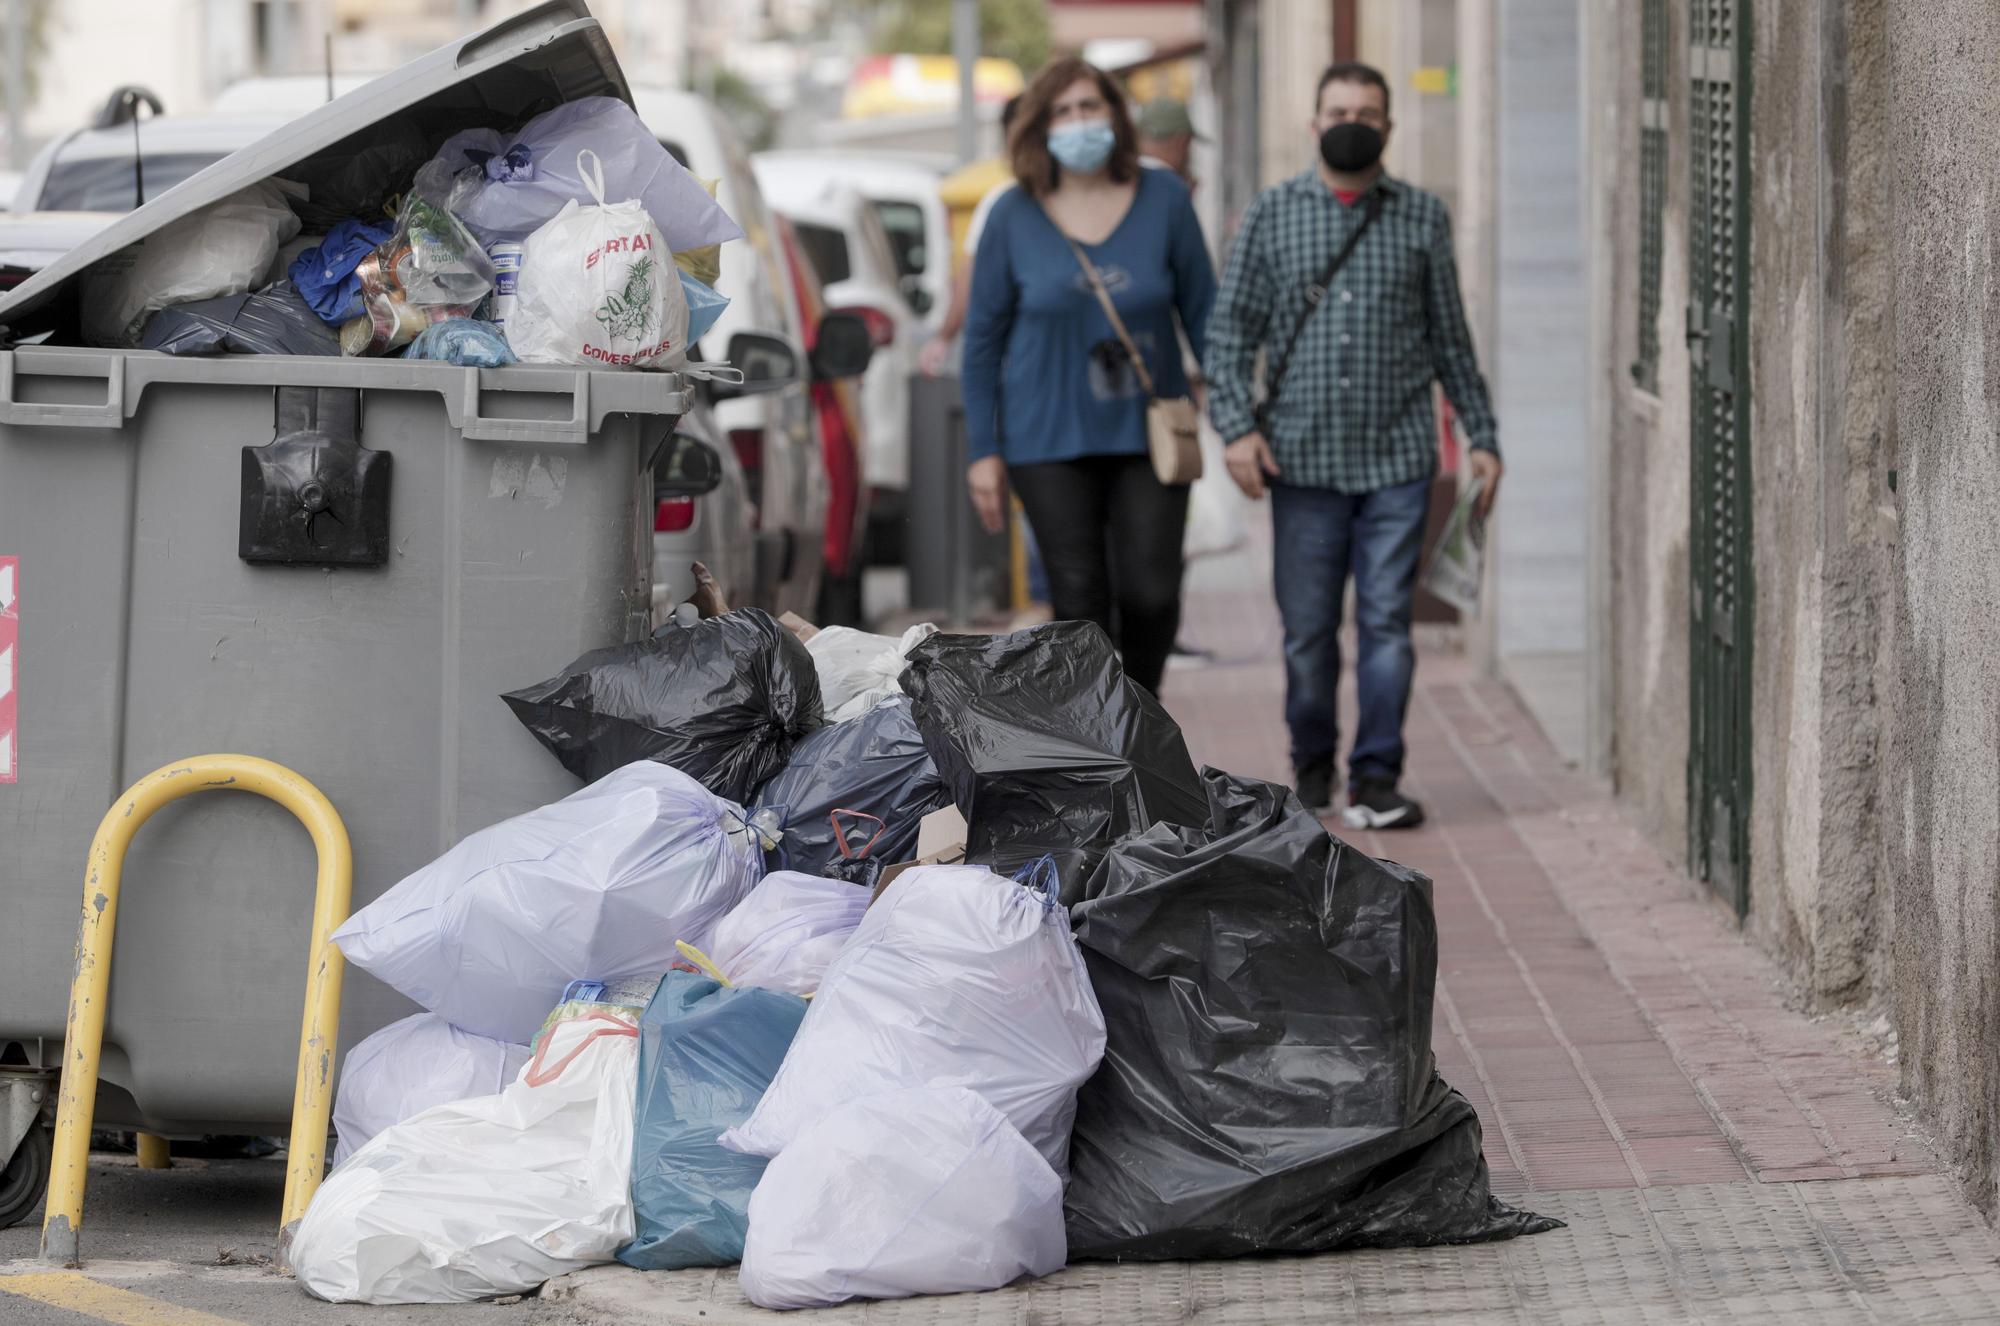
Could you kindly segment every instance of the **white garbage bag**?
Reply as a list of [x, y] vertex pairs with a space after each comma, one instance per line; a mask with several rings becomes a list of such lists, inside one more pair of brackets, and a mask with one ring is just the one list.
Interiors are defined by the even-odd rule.
[[377, 1031], [346, 1052], [332, 1114], [339, 1140], [333, 1161], [338, 1164], [383, 1130], [436, 1105], [497, 1093], [515, 1078], [531, 1054], [529, 1045], [508, 1043], [461, 1030], [433, 1013], [416, 1013]]
[[572, 979], [614, 980], [666, 969], [677, 957], [676, 939], [705, 948], [715, 924], [746, 895], [763, 873], [759, 846], [741, 827], [741, 810], [667, 765], [644, 760], [621, 768], [563, 800], [477, 832], [352, 916], [332, 937], [349, 960], [459, 1028], [513, 1043], [528, 1043]]
[[862, 715], [884, 700], [902, 694], [899, 681], [907, 651], [939, 630], [934, 624], [922, 623], [907, 629], [899, 639], [839, 626], [823, 628], [806, 641], [806, 649], [813, 659], [819, 676], [827, 723], [834, 723]]
[[301, 226], [287, 199], [304, 196], [303, 188], [285, 181], [267, 179], [177, 220], [91, 266], [82, 277], [79, 302], [82, 338], [93, 345], [136, 348], [150, 315], [171, 305], [249, 292], [272, 265], [282, 244], [297, 235]]
[[591, 150], [578, 152], [578, 168], [597, 203], [583, 206], [573, 200], [524, 242], [514, 304], [504, 326], [509, 345], [524, 363], [569, 364], [603, 368], [674, 369], [686, 363], [689, 313], [678, 270], [652, 217], [636, 199], [606, 204], [601, 170]]
[[976, 866], [925, 866], [907, 870], [874, 903], [827, 972], [781, 1070], [749, 1119], [719, 1138], [726, 1148], [775, 1158], [814, 1121], [841, 1103], [907, 1086], [962, 1086], [975, 1091], [1003, 1113], [1060, 1175], [1064, 1171], [1078, 1088], [1098, 1067], [1105, 1047], [1105, 1025], [1065, 912], [1049, 897]]
[[808, 996], [819, 988], [826, 970], [860, 923], [870, 903], [871, 889], [862, 885], [790, 871], [777, 871], [765, 877], [715, 928], [707, 955], [732, 985], [770, 988]]
[[286, 1255], [302, 1286], [323, 1300], [382, 1304], [459, 1302], [528, 1291], [554, 1276], [609, 1261], [635, 1230], [630, 1184], [638, 1047], [636, 1019], [602, 1008], [559, 1024], [523, 1072], [499, 1094], [440, 1105], [381, 1132], [327, 1177], [298, 1226]]
[[1066, 1260], [1062, 1181], [1008, 1120], [977, 1094], [962, 1088], [914, 1088], [854, 1100], [829, 1111], [769, 1165], [748, 1203], [749, 1229], [738, 1282], [752, 1302], [769, 1309], [815, 1308], [857, 1297], [881, 1299], [995, 1289], [1024, 1275], [1044, 1276], [1062, 1268]]

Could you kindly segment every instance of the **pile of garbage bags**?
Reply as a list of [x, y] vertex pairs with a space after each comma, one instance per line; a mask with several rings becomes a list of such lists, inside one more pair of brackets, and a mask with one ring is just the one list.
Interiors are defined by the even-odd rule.
[[145, 241], [97, 263], [83, 279], [80, 334], [88, 344], [152, 349], [179, 355], [246, 354], [400, 356], [478, 367], [536, 363], [619, 369], [679, 369], [727, 303], [713, 288], [716, 246], [743, 234], [714, 200], [713, 188], [682, 167], [622, 99], [597, 95], [563, 103], [509, 130], [469, 129], [432, 145], [409, 123], [386, 126], [365, 146], [302, 163], [295, 179], [268, 179], [163, 227]]
[[[1175, 1259], [1481, 1241], [1555, 1227], [1491, 1195], [1476, 1114], [1437, 1073], [1430, 1045], [1437, 939], [1428, 878], [1342, 844], [1284, 788], [1192, 766], [1178, 727], [1124, 672], [1096, 626], [1064, 622], [1006, 636], [837, 636], [817, 649], [755, 610], [723, 614], [579, 660], [505, 700], [584, 787], [566, 799], [475, 834], [356, 913], [334, 936], [349, 959], [424, 1007], [349, 1051], [336, 1096], [339, 1162], [289, 1239], [288, 1259], [308, 1291], [339, 1302], [449, 1302], [525, 1292], [553, 1276], [614, 1259], [644, 1271], [733, 1266], [750, 1301], [773, 1309], [994, 1288], [1086, 1258]], [[939, 825], [966, 840], [937, 847]]]

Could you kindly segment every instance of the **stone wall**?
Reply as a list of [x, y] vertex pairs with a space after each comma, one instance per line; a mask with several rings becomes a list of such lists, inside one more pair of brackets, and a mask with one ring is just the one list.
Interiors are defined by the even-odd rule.
[[1894, 899], [1893, 990], [1906, 1085], [1936, 1123], [1985, 1210], [1994, 1208], [2000, 1097], [2000, 743], [2000, 313], [2000, 156], [1993, 151], [1992, 126], [2000, 121], [2000, 83], [1992, 75], [1992, 54], [2000, 45], [2000, 11], [1988, 0], [1885, 0], [1890, 47], [1885, 114], [1894, 165], [1887, 178], [1893, 270], [1894, 425], [1886, 446], [1897, 477], [1892, 585], [1893, 662], [1884, 671], [1893, 727], [1884, 781], [1885, 840]]

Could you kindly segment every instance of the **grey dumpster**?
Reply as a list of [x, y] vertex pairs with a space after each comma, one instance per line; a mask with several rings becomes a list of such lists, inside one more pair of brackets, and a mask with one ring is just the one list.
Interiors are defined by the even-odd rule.
[[[473, 830], [567, 794], [578, 786], [510, 715], [498, 694], [547, 675], [583, 651], [642, 637], [650, 619], [652, 454], [689, 403], [687, 382], [673, 374], [520, 367], [490, 372], [416, 361], [267, 356], [179, 359], [140, 351], [22, 346], [0, 353], [0, 560], [15, 559], [14, 780], [0, 785], [0, 1098], [1, 1162], [20, 1141], [26, 1088], [59, 1065], [85, 854], [104, 809], [134, 780], [175, 758], [207, 753], [256, 754], [297, 770], [329, 796], [353, 835], [357, 908]], [[172, 804], [139, 834], [127, 863], [111, 984], [98, 1120], [166, 1134], [283, 1134], [290, 1112], [315, 864], [304, 830], [261, 798], [218, 792]], [[400, 118], [437, 138], [472, 124], [510, 125], [558, 100], [628, 92], [601, 29], [579, 2], [538, 6], [327, 105], [135, 211], [0, 302], [10, 340], [75, 317], [79, 272], [176, 218]], [[362, 973], [349, 971], [341, 1034], [343, 1050], [409, 1006]]]

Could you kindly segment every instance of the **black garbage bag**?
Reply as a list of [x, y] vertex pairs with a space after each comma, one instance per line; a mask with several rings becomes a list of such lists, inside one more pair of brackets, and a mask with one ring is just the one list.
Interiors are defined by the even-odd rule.
[[797, 741], [822, 724], [822, 702], [816, 670], [801, 642], [760, 609], [741, 609], [636, 643], [603, 648], [578, 658], [550, 680], [502, 696], [523, 724], [571, 771], [589, 783], [626, 764], [645, 758], [665, 763], [705, 784], [715, 794], [740, 803], [784, 767]]
[[207, 355], [229, 353], [339, 356], [338, 334], [311, 311], [290, 281], [280, 281], [257, 293], [236, 294], [172, 305], [153, 314], [144, 325], [140, 348], [178, 355]]
[[386, 215], [389, 201], [409, 188], [414, 174], [431, 156], [431, 142], [416, 125], [405, 119], [379, 122], [367, 132], [290, 169], [286, 176], [308, 187], [306, 198], [292, 200], [292, 207], [307, 235], [323, 234], [343, 219], [379, 220]]
[[1072, 1258], [1176, 1259], [1480, 1241], [1545, 1231], [1561, 1223], [1512, 1208], [1492, 1196], [1475, 1111], [1436, 1073], [1430, 1038], [1437, 944], [1429, 878], [1341, 844], [1283, 787], [1206, 770], [1214, 820], [1205, 831], [1162, 825], [1114, 844], [1071, 913], [1107, 1027], [1106, 1058], [1080, 1092], [1065, 1213]]
[[948, 803], [949, 797], [916, 724], [908, 696], [896, 696], [854, 718], [817, 729], [795, 745], [787, 766], [758, 791], [753, 811], [770, 810], [782, 833], [777, 847], [766, 854], [769, 867], [822, 876], [840, 870], [842, 879], [874, 873], [858, 862], [892, 863], [908, 859], [915, 847], [922, 817]]
[[900, 685], [914, 699], [916, 718], [934, 760], [968, 822], [967, 859], [1008, 874], [1050, 852], [1079, 864], [1061, 873], [1066, 903], [1097, 856], [1117, 838], [1164, 822], [1198, 827], [1207, 820], [1207, 803], [1180, 730], [1151, 694], [1126, 678], [1109, 638], [1093, 623], [1066, 620], [1002, 636], [934, 635], [911, 648]]

